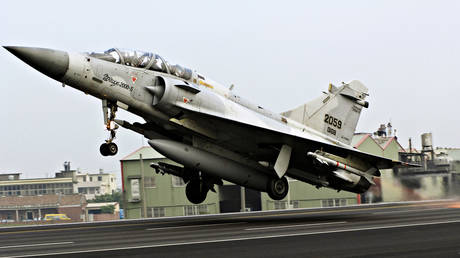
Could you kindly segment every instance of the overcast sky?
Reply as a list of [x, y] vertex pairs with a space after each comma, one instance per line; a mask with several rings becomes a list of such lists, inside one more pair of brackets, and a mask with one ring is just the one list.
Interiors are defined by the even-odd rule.
[[[460, 117], [458, 112], [460, 96], [460, 1], [194, 1], [2, 1], [0, 12], [0, 44], [52, 48], [76, 52], [103, 51], [112, 47], [128, 48], [157, 52], [172, 63], [178, 63], [192, 68], [225, 85], [235, 84], [235, 92], [264, 107], [280, 113], [311, 100], [327, 89], [328, 84], [358, 79], [368, 86], [370, 107], [362, 114], [357, 131], [374, 132], [380, 124], [391, 121], [403, 146], [407, 146], [408, 137], [412, 137], [416, 147], [420, 147], [420, 133], [432, 131], [435, 146], [460, 147]], [[73, 168], [80, 167], [83, 171], [96, 172], [101, 168], [108, 172], [120, 173], [120, 159], [142, 145], [142, 137], [124, 129], [118, 130], [119, 154], [114, 157], [102, 157], [99, 153], [99, 146], [108, 135], [103, 126], [101, 104], [99, 100], [68, 87], [62, 88], [60, 84], [34, 70], [5, 50], [0, 48], [0, 173], [21, 172], [26, 177], [41, 177], [60, 170], [64, 161], [70, 161]], [[119, 112], [117, 117], [132, 121], [141, 120], [125, 112]]]

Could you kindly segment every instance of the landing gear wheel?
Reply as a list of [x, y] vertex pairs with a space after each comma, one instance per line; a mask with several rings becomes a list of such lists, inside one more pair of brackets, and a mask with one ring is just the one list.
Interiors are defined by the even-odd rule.
[[267, 192], [270, 197], [271, 198], [275, 200], [280, 200], [284, 198], [285, 198], [288, 193], [289, 189], [289, 185], [287, 179], [284, 177], [280, 179], [278, 178], [274, 178], [269, 181], [267, 188]]
[[199, 204], [203, 202], [206, 199], [209, 188], [208, 190], [206, 186], [201, 180], [193, 180], [188, 183], [186, 187], [186, 193], [187, 199], [191, 202], [195, 204]]
[[110, 155], [108, 153], [108, 145], [107, 143], [103, 143], [100, 147], [100, 151], [101, 155], [106, 156]]
[[103, 143], [100, 147], [100, 153], [104, 156], [113, 156], [117, 154], [118, 150], [118, 146], [114, 143]]
[[116, 155], [118, 151], [118, 147], [115, 143], [111, 142], [112, 143], [108, 143], [107, 146], [108, 155], [112, 156]]

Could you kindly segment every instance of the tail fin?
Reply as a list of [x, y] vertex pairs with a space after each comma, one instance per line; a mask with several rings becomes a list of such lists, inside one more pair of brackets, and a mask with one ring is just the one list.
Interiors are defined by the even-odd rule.
[[356, 79], [339, 87], [330, 84], [328, 92], [324, 95], [294, 109], [282, 113], [282, 115], [308, 126], [331, 137], [335, 138], [343, 143], [350, 144], [359, 119], [360, 114], [363, 107], [368, 108], [368, 102], [364, 100], [368, 93], [368, 88]]

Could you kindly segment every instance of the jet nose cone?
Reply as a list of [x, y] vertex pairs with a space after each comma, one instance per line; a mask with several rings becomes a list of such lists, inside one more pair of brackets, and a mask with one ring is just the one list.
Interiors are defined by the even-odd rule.
[[4, 48], [23, 61], [44, 74], [52, 78], [60, 81], [68, 69], [69, 65], [69, 57], [67, 52], [50, 49], [40, 48], [26, 47], [8, 46], [4, 46]]

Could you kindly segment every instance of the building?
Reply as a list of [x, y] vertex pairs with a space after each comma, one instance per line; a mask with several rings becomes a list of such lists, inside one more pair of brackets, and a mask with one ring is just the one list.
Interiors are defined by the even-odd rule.
[[41, 220], [47, 214], [58, 214], [62, 213], [67, 215], [73, 222], [80, 221], [85, 221], [85, 211], [87, 203], [85, 197], [81, 195], [70, 195], [52, 194], [50, 195], [22, 196], [4, 196], [0, 197], [0, 222], [24, 222]]
[[84, 194], [88, 200], [94, 199], [96, 195], [113, 194], [116, 190], [116, 178], [114, 174], [110, 173], [104, 173], [102, 170], [98, 173], [76, 173], [75, 177], [76, 181], [75, 188], [77, 193]]
[[70, 162], [66, 161], [68, 162], [64, 162], [64, 170], [56, 173], [56, 178], [71, 178], [73, 182], [73, 193], [77, 193], [84, 194], [87, 200], [93, 200], [97, 195], [112, 194], [117, 190], [117, 184], [115, 175], [111, 173], [105, 173], [101, 170], [97, 173], [83, 173], [79, 170], [72, 170], [70, 166]]
[[[206, 199], [202, 204], [196, 205], [189, 202], [185, 194], [185, 185], [182, 179], [168, 174], [156, 174], [154, 169], [150, 167], [150, 163], [157, 162], [176, 164], [149, 147], [142, 147], [121, 160], [122, 174], [122, 182], [124, 201], [124, 210], [126, 218], [177, 216], [220, 213], [225, 212], [236, 212], [241, 210], [241, 187], [227, 182], [222, 186], [216, 186], [216, 194], [210, 191]], [[245, 188], [245, 204], [246, 210], [254, 211], [293, 208], [342, 206], [356, 204], [358, 199], [356, 194], [343, 191], [339, 192], [335, 190], [326, 188], [318, 189], [314, 186], [300, 181], [289, 179], [290, 191], [285, 200], [275, 201], [269, 198], [267, 194]]]
[[47, 178], [25, 179], [20, 179], [20, 173], [15, 173], [11, 174], [0, 174], [0, 196], [31, 196], [38, 195], [61, 194], [68, 195], [74, 193], [74, 182], [72, 178]]
[[456, 172], [458, 174], [460, 174], [460, 148], [450, 148], [442, 147], [438, 147], [434, 150], [437, 156], [438, 155], [447, 155], [447, 159], [451, 162], [451, 166], [452, 170]]
[[[88, 203], [86, 207], [87, 216], [88, 220], [86, 221], [100, 221], [119, 220], [120, 218], [120, 207], [118, 202], [105, 202], [103, 203]], [[109, 213], [108, 211], [104, 211], [104, 208], [109, 208], [109, 209], [106, 210], [110, 210], [110, 206], [114, 210]]]
[[395, 160], [400, 160], [411, 163], [419, 164], [422, 167], [416, 168], [401, 168], [381, 170], [381, 177], [374, 179], [376, 186], [372, 186], [369, 191], [362, 195], [362, 202], [391, 202], [400, 201], [423, 200], [447, 198], [458, 196], [460, 187], [460, 177], [457, 176], [460, 169], [460, 153], [459, 149], [450, 148], [438, 148], [434, 151], [430, 132], [422, 135], [422, 148], [418, 150], [412, 146], [410, 139], [407, 150], [401, 146], [396, 137], [392, 133], [391, 126], [381, 125], [377, 132], [373, 134], [365, 133], [355, 134], [352, 141], [352, 146], [362, 151], [381, 156]]
[[185, 184], [181, 178], [167, 174], [163, 175], [156, 174], [155, 170], [149, 166], [153, 162], [163, 162], [172, 164], [176, 164], [149, 147], [142, 147], [121, 160], [122, 185], [124, 200], [124, 214], [126, 218], [156, 217], [207, 214], [219, 213], [219, 202], [217, 194], [208, 194], [207, 198], [202, 204], [196, 205], [188, 201], [185, 194]]
[[[364, 152], [387, 158], [394, 160], [399, 160], [399, 152], [404, 152], [404, 149], [397, 140], [397, 136], [387, 136], [387, 134], [382, 134], [358, 133], [353, 136], [351, 144], [353, 147]], [[388, 202], [401, 200], [401, 189], [400, 182], [394, 178], [392, 169], [385, 169], [380, 171], [382, 176], [378, 178], [374, 178], [375, 186], [373, 186], [365, 193], [360, 196], [362, 203], [372, 203], [385, 201]]]

